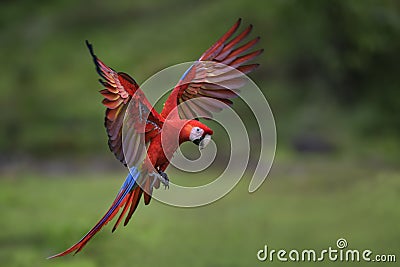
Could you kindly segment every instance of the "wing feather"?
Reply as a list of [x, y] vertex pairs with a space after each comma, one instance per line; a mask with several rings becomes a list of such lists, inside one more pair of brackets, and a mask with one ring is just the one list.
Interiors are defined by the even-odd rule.
[[[240, 19], [215, 43], [187, 70], [173, 90], [164, 105], [161, 116], [165, 118], [178, 107], [178, 112], [172, 115], [179, 116], [183, 119], [196, 118], [204, 116], [212, 117], [212, 113], [221, 111], [225, 107], [232, 104], [231, 99], [237, 97], [239, 92], [239, 88], [243, 87], [246, 83], [247, 79], [245, 75], [255, 70], [260, 64], [252, 64], [244, 65], [249, 61], [253, 60], [263, 52], [262, 48], [253, 52], [249, 51], [261, 40], [257, 37], [240, 45], [252, 31], [253, 26], [249, 25], [240, 33], [234, 36], [240, 25], [242, 19]], [[215, 104], [219, 101], [221, 105]]]
[[[147, 112], [147, 123], [151, 124], [153, 128], [156, 126], [160, 128], [163, 122], [161, 116], [152, 108], [141, 90], [135, 80], [125, 73], [115, 71], [100, 60], [94, 53], [93, 47], [87, 40], [86, 43], [94, 62], [98, 73], [102, 79], [99, 79], [100, 83], [106, 88], [100, 91], [100, 93], [104, 98], [102, 103], [106, 108], [105, 125], [109, 140], [108, 143], [110, 149], [119, 161], [126, 165], [127, 161], [124, 154], [122, 143], [122, 131], [123, 121], [128, 105], [134, 95], [141, 103], [141, 108], [145, 107]], [[135, 160], [134, 154], [130, 154], [130, 161]], [[149, 142], [149, 137], [145, 139]], [[134, 146], [133, 150], [138, 148]], [[136, 151], [128, 151], [133, 153]], [[131, 125], [134, 127], [135, 123]]]

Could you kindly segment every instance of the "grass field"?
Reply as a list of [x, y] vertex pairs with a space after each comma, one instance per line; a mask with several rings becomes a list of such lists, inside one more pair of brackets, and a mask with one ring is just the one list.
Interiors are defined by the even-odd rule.
[[[130, 224], [111, 234], [109, 225], [93, 239], [79, 255], [50, 260], [44, 258], [68, 247], [78, 240], [99, 218], [111, 202], [123, 179], [124, 173], [111, 174], [51, 175], [30, 174], [4, 175], [0, 181], [0, 197], [2, 218], [0, 222], [0, 261], [2, 266], [194, 266], [260, 266], [273, 264], [269, 262], [258, 262], [256, 252], [265, 245], [272, 249], [314, 249], [319, 251], [330, 246], [335, 247], [337, 238], [346, 238], [349, 249], [370, 249], [375, 254], [398, 254], [400, 246], [400, 210], [397, 206], [400, 192], [400, 172], [392, 169], [354, 162], [338, 162], [332, 159], [305, 159], [300, 162], [290, 161], [276, 162], [268, 179], [259, 190], [252, 194], [247, 193], [248, 180], [244, 178], [230, 194], [213, 204], [204, 207], [188, 209], [170, 207], [153, 201], [149, 207], [140, 206]], [[309, 262], [291, 263], [274, 262], [274, 266], [293, 264], [297, 266], [311, 266]], [[395, 263], [374, 263], [378, 266], [395, 266]], [[333, 263], [326, 260], [325, 264], [343, 266], [340, 262]], [[361, 266], [361, 263], [350, 263], [345, 266]]]

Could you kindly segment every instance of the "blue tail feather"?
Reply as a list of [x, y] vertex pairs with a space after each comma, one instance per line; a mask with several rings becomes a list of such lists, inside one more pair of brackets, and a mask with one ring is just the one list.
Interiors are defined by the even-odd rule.
[[125, 181], [119, 191], [113, 203], [109, 209], [106, 213], [94, 227], [75, 244], [65, 251], [48, 258], [53, 258], [63, 256], [75, 251], [75, 254], [80, 251], [93, 236], [109, 221], [115, 216], [114, 212], [119, 209], [121, 205], [129, 193], [137, 186], [136, 182], [139, 177], [141, 173], [138, 169], [134, 167], [130, 169]]

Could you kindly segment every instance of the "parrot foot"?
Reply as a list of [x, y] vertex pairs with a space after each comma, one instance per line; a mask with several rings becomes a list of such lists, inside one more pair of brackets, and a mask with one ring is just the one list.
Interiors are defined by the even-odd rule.
[[159, 173], [153, 172], [149, 174], [149, 176], [153, 176], [156, 178], [153, 182], [152, 185], [153, 187], [157, 179], [164, 185], [165, 189], [169, 188], [169, 179], [166, 173], [159, 171]]
[[161, 171], [159, 171], [159, 173], [162, 178], [162, 180], [160, 179], [161, 182], [164, 186], [166, 190], [168, 188], [169, 190], [169, 180], [168, 176], [165, 172]]

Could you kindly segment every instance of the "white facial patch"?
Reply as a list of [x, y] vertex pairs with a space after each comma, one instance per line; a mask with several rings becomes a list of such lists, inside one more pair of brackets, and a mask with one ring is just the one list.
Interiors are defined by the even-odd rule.
[[192, 141], [197, 140], [195, 139], [200, 139], [202, 136], [204, 132], [204, 130], [199, 127], [193, 127], [190, 133], [189, 140]]

